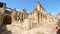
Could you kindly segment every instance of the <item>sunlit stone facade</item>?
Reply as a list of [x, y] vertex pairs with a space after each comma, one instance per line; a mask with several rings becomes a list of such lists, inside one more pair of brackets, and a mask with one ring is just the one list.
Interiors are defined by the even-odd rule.
[[[44, 9], [42, 5], [39, 2], [37, 2], [37, 7], [36, 8], [34, 8], [34, 10], [31, 13], [27, 13], [26, 9], [25, 8], [21, 12], [16, 10], [16, 8], [13, 9], [6, 7], [6, 3], [2, 3], [1, 1], [0, 6], [1, 8], [0, 8], [0, 25], [6, 25], [6, 24], [14, 24], [15, 22], [16, 24], [18, 23], [19, 24], [20, 24], [22, 29], [28, 30], [36, 27], [40, 27], [41, 26], [41, 28], [43, 28], [44, 27], [49, 29], [49, 28], [55, 29], [53, 31], [56, 31], [56, 29], [59, 29], [59, 27], [58, 27], [60, 25], [59, 23], [60, 23], [59, 19], [60, 20], [60, 13], [58, 13], [57, 17], [54, 17], [51, 15], [51, 13], [46, 14]], [[50, 31], [50, 30], [46, 30], [46, 31]], [[57, 23], [59, 24], [57, 25]], [[37, 28], [38, 30], [39, 28]], [[44, 29], [43, 31], [45, 31]], [[39, 29], [42, 30], [42, 29]], [[8, 10], [8, 9], [10, 9]], [[33, 29], [33, 30], [35, 30]], [[43, 24], [43, 25], [42, 24]], [[42, 26], [41, 25], [42, 25]]]

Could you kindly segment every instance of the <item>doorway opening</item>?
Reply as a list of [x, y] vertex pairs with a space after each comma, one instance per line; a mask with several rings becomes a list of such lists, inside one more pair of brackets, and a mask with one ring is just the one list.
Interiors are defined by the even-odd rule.
[[5, 15], [7, 16], [4, 16], [3, 20], [3, 24], [11, 24], [11, 17], [9, 15]]

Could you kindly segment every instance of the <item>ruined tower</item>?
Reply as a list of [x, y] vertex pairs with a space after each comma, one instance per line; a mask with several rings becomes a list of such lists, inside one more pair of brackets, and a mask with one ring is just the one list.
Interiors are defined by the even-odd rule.
[[44, 14], [45, 14], [45, 11], [43, 7], [40, 3], [41, 2], [37, 2], [37, 10]]

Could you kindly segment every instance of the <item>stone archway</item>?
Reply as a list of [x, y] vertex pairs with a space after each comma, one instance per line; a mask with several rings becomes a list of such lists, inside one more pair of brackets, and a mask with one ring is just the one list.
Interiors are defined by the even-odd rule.
[[4, 16], [3, 20], [3, 24], [11, 24], [11, 17], [9, 15], [5, 15], [7, 16]]

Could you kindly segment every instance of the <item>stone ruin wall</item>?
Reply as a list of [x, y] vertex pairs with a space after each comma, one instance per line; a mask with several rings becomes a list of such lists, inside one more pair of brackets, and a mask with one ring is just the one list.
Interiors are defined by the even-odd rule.
[[[7, 13], [10, 10], [6, 11], [6, 5], [4, 3], [2, 7], [2, 9], [0, 9], [0, 13], [1, 13], [1, 15], [3, 15], [3, 16], [1, 16], [0, 22], [2, 23], [3, 22], [3, 19], [5, 15], [9, 15], [10, 16], [13, 23], [14, 21], [17, 21], [17, 22], [20, 21], [20, 22], [23, 22], [24, 21], [24, 19], [30, 19], [33, 22], [33, 24], [36, 24], [39, 25], [40, 23], [54, 22], [54, 21], [56, 18], [52, 17], [52, 15], [49, 14], [45, 14], [45, 11], [44, 9], [39, 2], [37, 3], [37, 8], [36, 8], [33, 10], [34, 11], [28, 14], [24, 8], [22, 12], [18, 12], [15, 7], [15, 8], [10, 11], [10, 14], [9, 13]], [[58, 17], [60, 19], [60, 18]], [[59, 15], [58, 15], [59, 16]]]
[[[13, 24], [16, 23], [17, 24], [18, 23], [22, 24], [22, 23], [25, 24], [25, 25], [21, 25], [24, 29], [28, 29], [28, 30], [35, 27], [41, 26], [43, 23], [45, 28], [45, 24], [50, 24], [47, 27], [50, 25], [51, 27], [54, 26], [54, 28], [57, 28], [58, 29], [58, 25], [57, 24], [58, 22], [57, 21], [60, 20], [60, 14], [57, 15], [57, 17], [54, 17], [49, 13], [47, 14], [45, 12], [44, 8], [41, 5], [39, 2], [37, 3], [37, 8], [34, 9], [33, 12], [29, 13], [26, 12], [26, 10], [24, 8], [22, 12], [19, 12], [16, 10], [16, 8], [13, 9], [11, 11], [8, 10], [8, 11], [6, 11], [6, 7], [5, 4], [3, 4], [3, 8], [2, 9], [0, 9], [0, 25], [3, 25], [4, 22], [3, 22], [3, 20], [5, 16], [7, 17], [10, 16], [11, 19], [11, 24]], [[29, 22], [27, 23], [27, 22]], [[53, 25], [51, 26], [51, 25]], [[9, 11], [9, 12], [8, 12]], [[9, 19], [9, 18], [8, 18]], [[60, 23], [60, 22], [59, 22]], [[27, 25], [26, 25], [27, 24]], [[60, 25], [60, 24], [59, 24]], [[25, 27], [26, 26], [26, 27]]]

